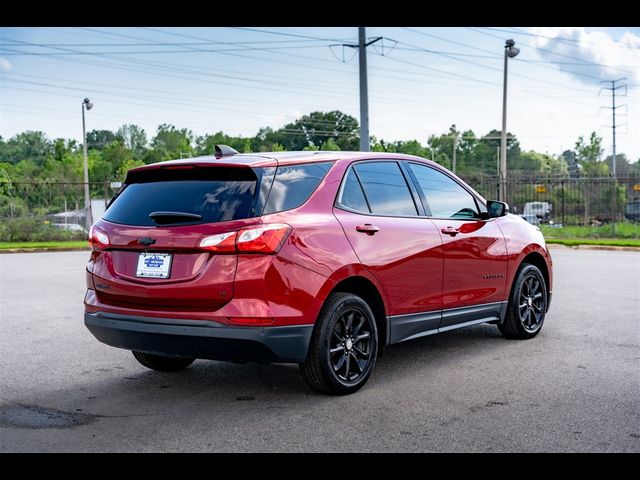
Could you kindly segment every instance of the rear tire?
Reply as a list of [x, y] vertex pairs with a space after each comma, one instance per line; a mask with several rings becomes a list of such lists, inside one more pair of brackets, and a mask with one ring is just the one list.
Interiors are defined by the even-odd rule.
[[374, 314], [368, 304], [358, 296], [346, 293], [333, 293], [326, 301], [316, 322], [306, 361], [300, 364], [300, 370], [307, 384], [316, 391], [331, 395], [344, 395], [356, 392], [367, 382], [374, 368], [378, 350], [378, 336]]
[[515, 279], [511, 293], [505, 320], [497, 326], [504, 337], [510, 339], [529, 339], [535, 337], [540, 331], [544, 322], [548, 302], [547, 287], [543, 275], [535, 265], [529, 264], [523, 264]]
[[171, 372], [183, 370], [193, 363], [196, 359], [192, 358], [174, 357], [169, 357], [152, 354], [136, 351], [132, 351], [134, 357], [144, 366], [154, 370], [166, 372]]

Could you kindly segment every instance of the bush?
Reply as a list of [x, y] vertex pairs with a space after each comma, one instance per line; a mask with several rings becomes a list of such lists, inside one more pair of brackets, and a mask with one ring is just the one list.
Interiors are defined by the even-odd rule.
[[87, 240], [87, 235], [83, 232], [65, 230], [54, 226], [43, 218], [18, 218], [14, 219], [8, 218], [4, 218], [0, 224], [0, 241], [5, 242], [34, 241], [60, 241]]

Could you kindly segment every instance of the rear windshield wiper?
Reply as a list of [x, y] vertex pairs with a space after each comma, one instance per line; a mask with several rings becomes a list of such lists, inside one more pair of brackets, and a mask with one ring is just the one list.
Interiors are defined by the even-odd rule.
[[202, 219], [202, 216], [198, 214], [184, 212], [162, 211], [157, 211], [149, 214], [149, 218], [158, 224], [167, 224], [189, 222], [200, 220]]

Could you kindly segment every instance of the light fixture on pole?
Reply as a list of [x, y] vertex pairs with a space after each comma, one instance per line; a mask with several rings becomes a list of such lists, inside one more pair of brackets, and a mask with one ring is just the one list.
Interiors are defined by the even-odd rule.
[[507, 71], [508, 59], [516, 57], [520, 51], [515, 45], [514, 40], [510, 39], [505, 41], [504, 69], [503, 92], [503, 103], [502, 122], [500, 163], [499, 180], [499, 200], [504, 202], [506, 199], [506, 187], [507, 157], [507, 135], [506, 122], [507, 100]]
[[89, 183], [88, 164], [87, 145], [85, 121], [85, 109], [89, 110], [94, 107], [89, 98], [85, 98], [82, 103], [82, 117], [83, 139], [83, 155], [84, 159], [83, 163], [84, 177], [84, 192], [85, 214], [85, 225], [88, 232], [93, 222], [92, 217], [91, 202], [90, 198]]

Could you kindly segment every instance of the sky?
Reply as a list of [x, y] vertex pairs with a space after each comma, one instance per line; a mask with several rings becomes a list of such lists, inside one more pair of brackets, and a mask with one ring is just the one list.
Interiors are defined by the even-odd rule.
[[[96, 105], [87, 114], [87, 129], [116, 129], [127, 122], [142, 126], [150, 138], [162, 122], [192, 130], [195, 136], [220, 131], [233, 135], [254, 136], [261, 127], [278, 128], [309, 112], [339, 110], [359, 118], [359, 75], [357, 50], [341, 45], [357, 43], [358, 27], [270, 27], [156, 27], [142, 28], [70, 27], [0, 28], [0, 134], [5, 140], [25, 130], [43, 130], [49, 138], [82, 138], [81, 103], [86, 96]], [[429, 135], [445, 133], [453, 123], [459, 131], [472, 130], [479, 136], [501, 128], [504, 49], [505, 39], [513, 38], [521, 54], [508, 62], [508, 130], [517, 136], [523, 149], [558, 154], [574, 146], [577, 139], [594, 131], [604, 139], [605, 156], [612, 153], [611, 89], [607, 81], [620, 79], [617, 102], [617, 151], [634, 161], [640, 159], [640, 28], [550, 27], [366, 27], [367, 38], [384, 37], [367, 49], [370, 134], [387, 141], [416, 139], [425, 145]]]

